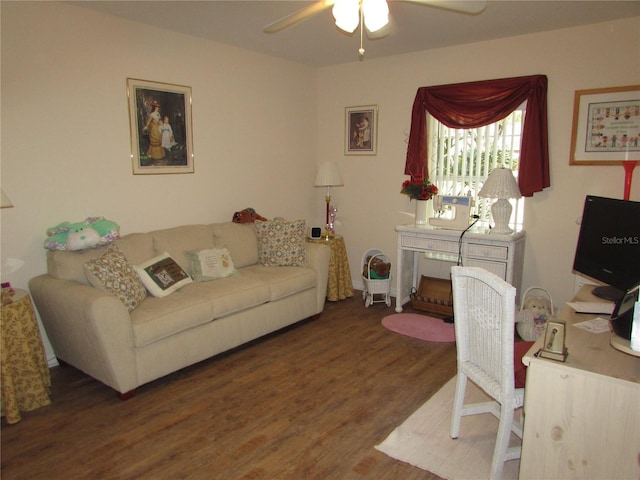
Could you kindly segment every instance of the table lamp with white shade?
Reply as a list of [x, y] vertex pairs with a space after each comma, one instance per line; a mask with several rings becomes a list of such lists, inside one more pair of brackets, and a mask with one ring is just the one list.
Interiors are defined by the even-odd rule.
[[499, 234], [510, 234], [514, 231], [508, 226], [512, 211], [512, 206], [508, 199], [512, 198], [516, 199], [522, 197], [512, 171], [509, 169], [500, 167], [492, 170], [478, 194], [478, 197], [498, 199], [493, 204], [491, 208], [492, 217], [495, 223], [492, 233]]
[[327, 187], [327, 192], [325, 197], [326, 205], [326, 222], [325, 231], [323, 236], [328, 239], [334, 236], [329, 226], [330, 204], [331, 199], [330, 192], [330, 188], [333, 186], [344, 186], [343, 181], [336, 162], [334, 161], [328, 161], [321, 164], [318, 168], [314, 186], [319, 187]]

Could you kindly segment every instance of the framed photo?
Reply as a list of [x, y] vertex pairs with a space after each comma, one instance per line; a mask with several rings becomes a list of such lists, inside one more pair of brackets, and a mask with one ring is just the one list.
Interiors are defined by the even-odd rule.
[[575, 91], [574, 108], [570, 160], [570, 165], [621, 165], [624, 160], [640, 160], [640, 85], [629, 86]]
[[378, 105], [370, 105], [368, 106], [362, 106], [346, 107], [345, 111], [346, 115], [345, 122], [345, 155], [377, 155]]
[[133, 174], [173, 174], [194, 172], [194, 158], [192, 138], [192, 117], [191, 110], [192, 100], [191, 87], [127, 78], [127, 93], [129, 104], [131, 151]]

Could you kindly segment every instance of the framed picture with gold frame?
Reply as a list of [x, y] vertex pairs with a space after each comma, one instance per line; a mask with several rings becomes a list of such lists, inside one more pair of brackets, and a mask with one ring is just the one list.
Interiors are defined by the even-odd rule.
[[131, 146], [131, 155], [133, 174], [174, 174], [194, 172], [194, 158], [192, 138], [192, 116], [191, 112], [192, 102], [191, 88], [187, 86], [127, 78], [127, 93], [129, 104], [129, 111]]
[[640, 85], [627, 86], [575, 91], [570, 160], [570, 165], [621, 165], [623, 161], [634, 160], [640, 160]]
[[345, 155], [377, 155], [378, 105], [369, 105], [367, 106], [354, 106], [345, 108]]

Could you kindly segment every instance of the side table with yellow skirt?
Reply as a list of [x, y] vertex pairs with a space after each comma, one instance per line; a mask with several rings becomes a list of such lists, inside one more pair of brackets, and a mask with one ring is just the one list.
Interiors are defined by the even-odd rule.
[[353, 296], [354, 292], [344, 238], [340, 235], [336, 235], [327, 239], [323, 238], [319, 239], [307, 239], [307, 241], [315, 243], [325, 243], [329, 245], [330, 249], [330, 257], [329, 272], [327, 290], [327, 300], [332, 301], [343, 300]]
[[51, 384], [50, 374], [33, 306], [28, 291], [17, 289], [12, 302], [1, 306], [0, 310], [1, 342], [1, 404], [0, 409], [8, 424], [18, 423], [21, 419], [20, 411], [31, 411], [51, 403], [49, 395], [49, 388]]

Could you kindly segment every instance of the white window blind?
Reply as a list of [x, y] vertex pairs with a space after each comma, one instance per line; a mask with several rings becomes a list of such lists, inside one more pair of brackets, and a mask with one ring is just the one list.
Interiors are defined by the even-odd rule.
[[[483, 127], [468, 129], [454, 129], [445, 126], [430, 115], [428, 117], [430, 137], [428, 146], [429, 180], [438, 187], [440, 195], [471, 196], [475, 201], [474, 213], [480, 217], [479, 224], [488, 227], [491, 223], [490, 207], [494, 200], [481, 198], [477, 195], [488, 175], [495, 168], [501, 166], [512, 170], [517, 181], [524, 112], [524, 106], [500, 121]], [[524, 197], [518, 200], [512, 199], [513, 212], [510, 222], [511, 226], [521, 228], [523, 224]]]

